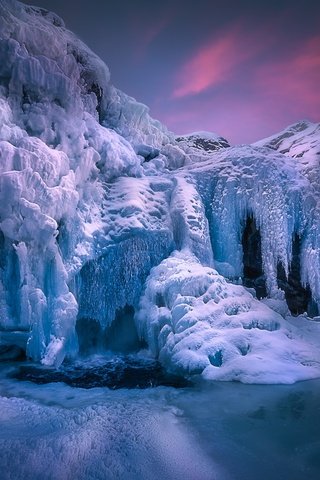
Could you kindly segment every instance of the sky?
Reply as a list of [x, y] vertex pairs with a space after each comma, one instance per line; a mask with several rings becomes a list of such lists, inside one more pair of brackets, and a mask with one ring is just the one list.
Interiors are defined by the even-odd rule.
[[63, 18], [68, 28], [73, 31], [103, 59], [110, 69], [112, 82], [115, 86], [150, 107], [151, 115], [166, 124], [171, 131], [181, 134], [202, 130], [213, 131], [227, 138], [232, 144], [253, 142], [277, 132], [289, 125], [303, 119], [320, 122], [320, 0], [164, 0], [160, 1], [150, 0], [25, 0], [24, 3], [34, 4], [54, 11]]

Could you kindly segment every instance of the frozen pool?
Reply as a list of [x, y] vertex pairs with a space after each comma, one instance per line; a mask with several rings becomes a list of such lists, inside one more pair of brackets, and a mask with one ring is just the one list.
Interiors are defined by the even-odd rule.
[[319, 480], [320, 473], [320, 380], [304, 382], [293, 385], [245, 385], [238, 383], [203, 383], [178, 389], [168, 386], [141, 389], [79, 388], [60, 383], [42, 384], [11, 378], [21, 364], [8, 363], [1, 366], [0, 409], [0, 463], [1, 479], [60, 480], [119, 479], [248, 480]]

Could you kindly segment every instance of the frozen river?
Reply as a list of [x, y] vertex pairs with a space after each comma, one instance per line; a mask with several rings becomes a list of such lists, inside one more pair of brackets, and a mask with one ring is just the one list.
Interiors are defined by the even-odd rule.
[[40, 384], [12, 378], [20, 364], [7, 364], [1, 366], [0, 409], [0, 468], [2, 480], [54, 480], [125, 479], [244, 480], [318, 480], [320, 476], [320, 380], [302, 382], [291, 385], [245, 385], [238, 383], [204, 383], [181, 388], [163, 386], [143, 389], [110, 389], [106, 387], [81, 388], [59, 383]]

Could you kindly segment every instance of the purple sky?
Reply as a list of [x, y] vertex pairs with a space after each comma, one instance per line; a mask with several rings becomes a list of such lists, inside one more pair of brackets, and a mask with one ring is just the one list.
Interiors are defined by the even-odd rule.
[[64, 19], [68, 27], [79, 35], [110, 67], [113, 84], [150, 107], [152, 116], [159, 119], [173, 131], [180, 134], [198, 130], [214, 131], [226, 137], [232, 143], [252, 142], [276, 132], [290, 124], [305, 118], [314, 121], [320, 121], [320, 1], [312, 0], [163, 0], [159, 2], [147, 0], [32, 0], [24, 3], [33, 3], [56, 12]]

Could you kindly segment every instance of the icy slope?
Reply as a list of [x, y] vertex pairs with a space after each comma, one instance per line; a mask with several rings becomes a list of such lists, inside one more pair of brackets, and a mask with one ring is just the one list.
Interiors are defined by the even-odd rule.
[[[150, 348], [168, 367], [182, 374], [201, 373], [208, 378], [235, 379], [251, 382], [292, 381], [319, 375], [317, 351], [297, 335], [297, 330], [271, 310], [254, 299], [241, 285], [231, 286], [222, 276], [239, 283], [244, 274], [245, 228], [248, 219], [254, 220], [261, 245], [261, 266], [268, 294], [285, 316], [288, 312], [278, 282], [279, 264], [286, 275], [292, 268], [294, 235], [301, 239], [299, 270], [304, 286], [308, 283], [314, 302], [320, 303], [319, 194], [310, 169], [305, 169], [294, 159], [265, 147], [250, 146], [230, 147], [222, 137], [203, 132], [177, 138], [148, 114], [148, 108], [113, 87], [108, 69], [84, 44], [65, 28], [63, 21], [51, 13], [13, 1], [0, 1], [0, 324], [2, 342], [22, 346], [21, 335], [25, 334], [27, 356], [48, 365], [59, 365], [65, 357], [77, 355], [80, 343], [100, 344], [97, 337], [107, 338], [111, 329], [121, 337], [124, 317], [131, 335], [136, 329]], [[197, 354], [198, 344], [185, 322], [182, 335], [191, 342], [177, 338], [178, 320], [172, 309], [175, 301], [184, 296], [185, 284], [190, 284], [190, 303], [195, 313], [191, 318], [204, 346]], [[223, 297], [235, 305], [231, 323], [225, 322], [226, 310], [215, 311], [214, 300], [220, 296], [211, 285], [212, 280], [222, 288]], [[153, 286], [162, 279], [171, 299], [159, 300]], [[198, 284], [207, 286], [209, 306], [205, 306]], [[241, 354], [241, 344], [250, 346], [250, 355]], [[166, 316], [155, 312], [155, 306], [166, 309]], [[251, 324], [250, 334], [242, 327], [243, 321]], [[263, 371], [262, 365], [270, 360], [270, 368]], [[179, 270], [178, 281], [170, 269]], [[191, 364], [190, 355], [195, 359], [196, 369]], [[229, 311], [227, 301], [220, 303]], [[249, 360], [259, 358], [255, 365]]]

